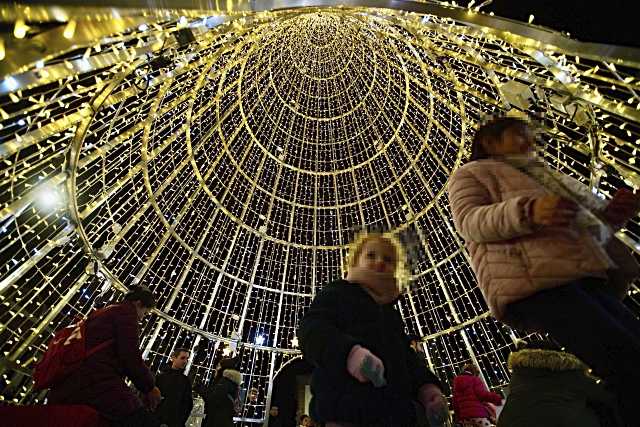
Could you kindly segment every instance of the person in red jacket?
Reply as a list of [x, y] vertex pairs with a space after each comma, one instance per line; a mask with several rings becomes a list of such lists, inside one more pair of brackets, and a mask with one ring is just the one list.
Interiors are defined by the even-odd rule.
[[456, 420], [465, 427], [483, 427], [492, 425], [491, 420], [492, 413], [490, 408], [487, 404], [501, 405], [502, 398], [499, 394], [488, 391], [485, 385], [479, 377], [479, 370], [474, 364], [466, 364], [461, 374], [455, 377], [453, 383], [453, 404]]
[[112, 339], [114, 343], [86, 358], [80, 366], [63, 380], [55, 385], [47, 396], [48, 404], [78, 404], [91, 406], [115, 426], [155, 427], [161, 424], [147, 411], [144, 404], [125, 383], [124, 378], [128, 378], [143, 395], [146, 405], [150, 409], [155, 409], [161, 399], [161, 392], [154, 384], [154, 378], [148, 367], [143, 362], [139, 348], [139, 322], [155, 305], [155, 300], [149, 288], [135, 286], [127, 293], [122, 303], [111, 305], [90, 315], [86, 324], [86, 347], [91, 348]]

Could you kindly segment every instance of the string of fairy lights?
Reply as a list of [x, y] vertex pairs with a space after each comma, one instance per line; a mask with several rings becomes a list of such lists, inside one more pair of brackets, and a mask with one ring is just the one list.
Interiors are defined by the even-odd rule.
[[[154, 370], [166, 362], [174, 347], [195, 348], [187, 368], [197, 386], [207, 385], [220, 358], [238, 351], [247, 389], [258, 388], [258, 401], [245, 403], [242, 416], [249, 421], [264, 418], [275, 374], [300, 353], [294, 331], [320, 287], [343, 274], [346, 246], [362, 229], [393, 231], [405, 245], [409, 256], [411, 291], [397, 303], [409, 332], [422, 336], [430, 367], [446, 382], [469, 360], [478, 363], [489, 386], [498, 388], [509, 380], [505, 361], [519, 335], [488, 316], [460, 237], [455, 233], [445, 192], [448, 176], [464, 161], [475, 124], [500, 111], [531, 115], [541, 130], [540, 151], [551, 166], [579, 179], [607, 198], [621, 185], [640, 187], [636, 151], [640, 138], [639, 63], [537, 46], [530, 39], [472, 26], [447, 18], [388, 10], [328, 8], [232, 15], [158, 18], [46, 59], [0, 81], [0, 190], [0, 279], [1, 399], [25, 404], [45, 398], [32, 392], [28, 373], [54, 331], [120, 295], [124, 287], [137, 283], [149, 286], [158, 297], [158, 312], [142, 326], [142, 350]], [[640, 233], [636, 219], [618, 236], [638, 253]], [[638, 288], [633, 289], [628, 304], [640, 311]]]

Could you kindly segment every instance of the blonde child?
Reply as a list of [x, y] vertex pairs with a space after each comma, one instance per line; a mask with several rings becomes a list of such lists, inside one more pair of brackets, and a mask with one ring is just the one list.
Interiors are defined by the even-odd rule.
[[359, 236], [349, 250], [347, 280], [340, 279], [328, 284], [316, 297], [302, 320], [298, 333], [303, 354], [315, 367], [312, 377], [313, 398], [310, 409], [313, 418], [329, 427], [356, 426], [377, 426], [410, 427], [427, 424], [427, 416], [432, 426], [442, 425], [448, 417], [448, 410], [439, 381], [410, 347], [401, 317], [393, 307], [401, 292], [398, 278], [402, 273], [404, 264], [402, 247], [392, 236], [380, 233], [368, 233]]

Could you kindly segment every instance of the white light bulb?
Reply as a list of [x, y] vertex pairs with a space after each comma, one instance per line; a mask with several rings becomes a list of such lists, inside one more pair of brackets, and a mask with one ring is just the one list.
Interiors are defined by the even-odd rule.
[[19, 85], [17, 80], [14, 77], [10, 76], [5, 79], [3, 83], [6, 87], [8, 91], [13, 91], [18, 88]]

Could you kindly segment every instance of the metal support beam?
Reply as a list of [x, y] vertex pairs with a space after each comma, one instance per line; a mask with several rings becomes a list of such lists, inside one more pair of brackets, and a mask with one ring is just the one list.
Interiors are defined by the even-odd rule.
[[[216, 215], [214, 215], [208, 223], [188, 261], [184, 268], [182, 273], [162, 311], [166, 313], [171, 309], [186, 279], [197, 256], [196, 256], [200, 250], [213, 224]], [[143, 354], [143, 358], [146, 359], [154, 344], [164, 323], [163, 319], [160, 319], [157, 323], [151, 338], [146, 344]], [[150, 267], [151, 263], [150, 261], [145, 267], [145, 271]], [[169, 236], [168, 232], [164, 235]]]

